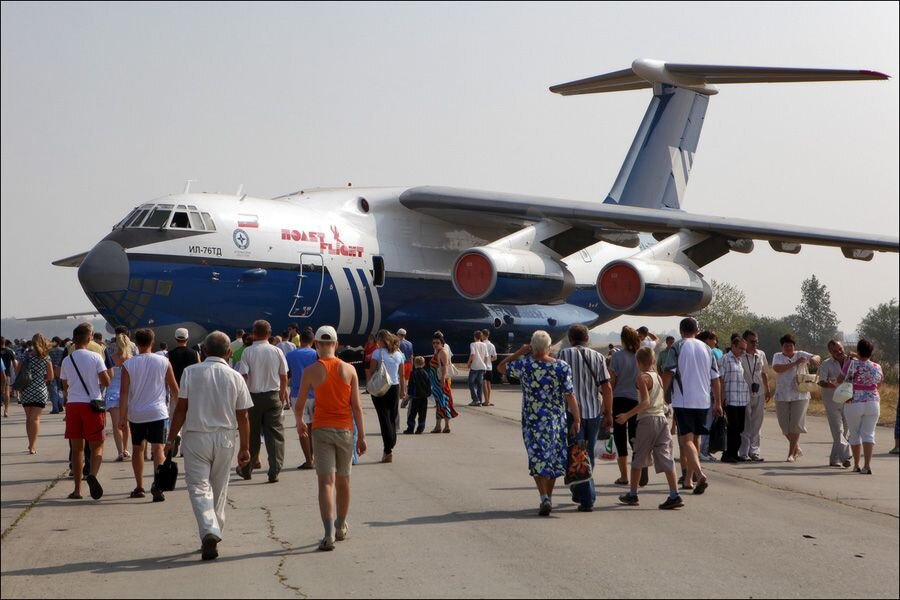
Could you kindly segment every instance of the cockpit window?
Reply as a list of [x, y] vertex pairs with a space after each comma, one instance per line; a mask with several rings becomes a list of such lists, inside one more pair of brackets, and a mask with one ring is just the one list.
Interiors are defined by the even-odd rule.
[[143, 227], [152, 228], [156, 228], [165, 227], [168, 223], [172, 211], [173, 205], [169, 204], [163, 204], [156, 207], [144, 224]]
[[185, 229], [203, 231], [216, 231], [215, 223], [209, 213], [201, 213], [195, 205], [151, 204], [145, 204], [134, 209], [113, 228], [115, 229], [140, 227], [162, 229]]

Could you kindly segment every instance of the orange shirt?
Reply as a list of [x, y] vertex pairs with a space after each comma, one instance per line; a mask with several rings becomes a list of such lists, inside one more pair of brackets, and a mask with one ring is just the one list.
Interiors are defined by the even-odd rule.
[[343, 382], [340, 375], [344, 361], [338, 358], [318, 359], [326, 370], [326, 377], [324, 382], [319, 386], [315, 388], [315, 404], [312, 425], [312, 429], [325, 428], [331, 428], [347, 430], [353, 430], [353, 419], [350, 399], [351, 393], [351, 384]]

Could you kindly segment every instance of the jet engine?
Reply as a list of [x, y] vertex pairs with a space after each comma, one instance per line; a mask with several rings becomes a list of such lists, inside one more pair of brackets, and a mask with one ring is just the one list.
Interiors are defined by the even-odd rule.
[[529, 251], [486, 247], [477, 247], [464, 251], [456, 261], [451, 272], [451, 278], [455, 289], [463, 298], [481, 302], [512, 305], [551, 304], [563, 302], [575, 288], [574, 277], [563, 264], [548, 256]]
[[602, 303], [613, 311], [644, 316], [662, 316], [696, 312], [707, 306], [712, 299], [712, 289], [699, 272], [675, 262], [645, 260], [628, 258], [610, 262], [599, 273], [596, 284], [598, 295]]

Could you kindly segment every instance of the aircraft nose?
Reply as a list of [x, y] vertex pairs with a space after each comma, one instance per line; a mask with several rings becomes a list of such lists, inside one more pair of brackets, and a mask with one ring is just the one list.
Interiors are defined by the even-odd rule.
[[109, 240], [102, 240], [87, 255], [78, 269], [78, 278], [86, 294], [93, 299], [95, 295], [101, 293], [128, 290], [130, 271], [127, 256], [122, 246], [116, 242]]

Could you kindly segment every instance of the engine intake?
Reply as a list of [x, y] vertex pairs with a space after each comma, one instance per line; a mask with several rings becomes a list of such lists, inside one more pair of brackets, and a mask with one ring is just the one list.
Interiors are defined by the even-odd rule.
[[565, 266], [550, 257], [529, 251], [478, 247], [464, 251], [454, 264], [451, 275], [454, 287], [461, 296], [470, 300], [491, 303], [516, 305], [539, 304], [551, 304], [563, 302], [575, 288], [574, 277]]
[[712, 288], [697, 271], [673, 262], [661, 261], [650, 261], [631, 258], [614, 261], [606, 265], [598, 275], [596, 287], [600, 301], [613, 311], [645, 316], [663, 316], [696, 312], [707, 306], [712, 299]]

